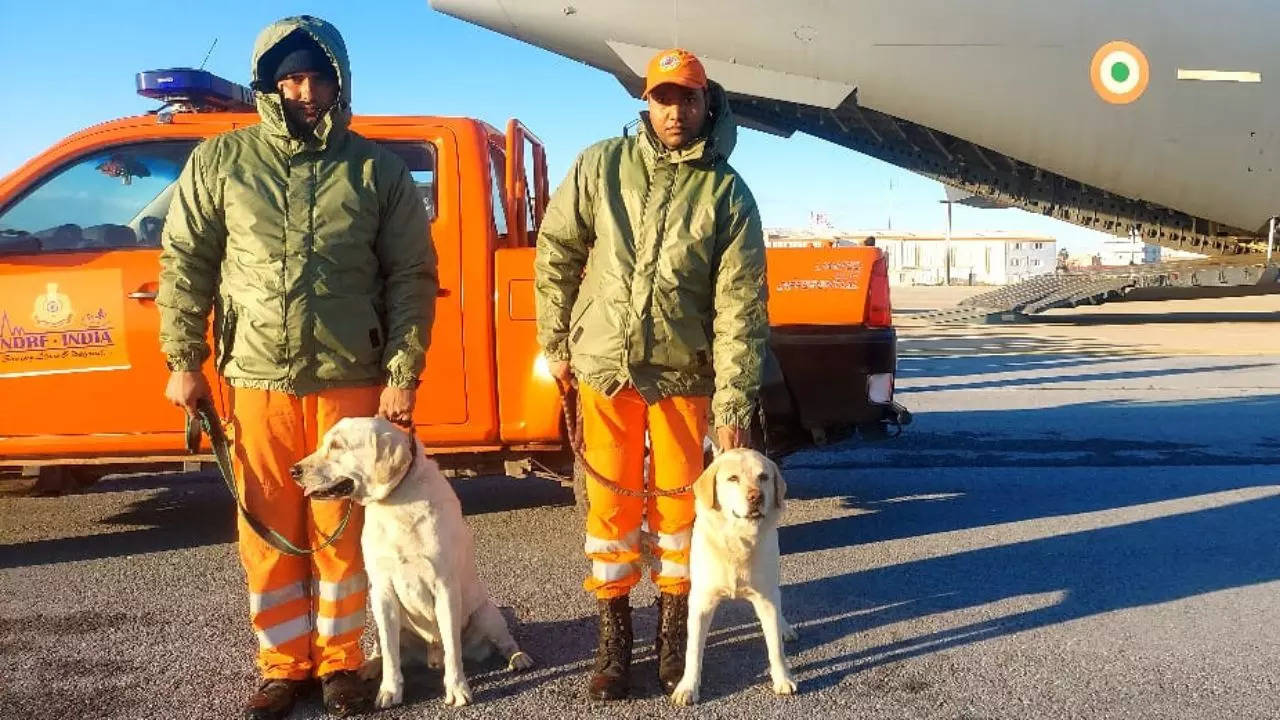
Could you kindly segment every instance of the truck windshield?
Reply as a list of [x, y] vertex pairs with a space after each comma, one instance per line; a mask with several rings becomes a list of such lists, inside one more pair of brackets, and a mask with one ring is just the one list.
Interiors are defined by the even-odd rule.
[[[87, 154], [52, 172], [0, 212], [0, 253], [35, 253], [160, 247], [162, 230], [178, 176], [198, 141], [192, 140], [156, 141], [116, 146]], [[405, 161], [430, 218], [435, 218], [435, 148], [424, 142], [381, 142]]]
[[117, 146], [83, 156], [50, 175], [0, 214], [0, 248], [29, 245], [31, 250], [56, 251], [159, 246], [160, 231], [175, 181], [197, 140], [151, 142]]

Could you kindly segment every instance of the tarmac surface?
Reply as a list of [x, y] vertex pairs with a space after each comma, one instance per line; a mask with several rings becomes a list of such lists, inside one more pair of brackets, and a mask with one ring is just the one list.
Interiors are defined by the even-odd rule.
[[[583, 690], [594, 647], [594, 603], [582, 590], [581, 528], [568, 489], [542, 479], [478, 478], [455, 482], [477, 539], [481, 575], [508, 614], [518, 641], [539, 663], [534, 671], [515, 675], [500, 667], [468, 667], [476, 704], [460, 711], [442, 707], [438, 673], [411, 670], [404, 707], [377, 715], [389, 718], [446, 717], [991, 718], [1274, 718], [1280, 715], [1280, 464], [1280, 297], [1122, 304], [1052, 314], [1033, 325], [935, 327], [911, 322], [913, 312], [952, 303], [970, 289], [895, 289], [900, 335], [898, 398], [917, 418], [900, 438], [881, 441], [854, 440], [791, 456], [784, 465], [791, 494], [781, 533], [784, 610], [801, 635], [786, 647], [801, 694], [779, 699], [770, 692], [763, 639], [746, 603], [723, 604], [714, 622], [699, 706], [675, 709], [657, 688], [651, 643], [656, 616], [648, 583], [637, 592], [635, 700], [605, 705], [586, 702]], [[0, 497], [0, 718], [234, 718], [255, 682], [246, 595], [233, 541], [233, 511], [223, 486], [209, 474], [161, 474], [107, 478], [83, 494], [57, 498]], [[313, 697], [293, 717], [324, 717]]]

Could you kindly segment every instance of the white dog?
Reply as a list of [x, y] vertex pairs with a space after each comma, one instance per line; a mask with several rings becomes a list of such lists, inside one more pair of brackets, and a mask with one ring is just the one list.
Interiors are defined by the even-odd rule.
[[782, 615], [777, 524], [783, 505], [786, 485], [776, 464], [758, 452], [748, 449], [729, 450], [716, 458], [694, 483], [696, 518], [691, 538], [689, 615], [685, 673], [671, 696], [676, 705], [690, 705], [698, 701], [704, 646], [714, 610], [722, 599], [745, 598], [751, 602], [759, 619], [767, 645], [773, 690], [782, 696], [796, 693], [796, 685], [783, 654], [782, 639], [794, 640], [797, 635]]
[[[463, 659], [482, 660], [495, 649], [507, 660], [511, 669], [522, 670], [533, 666], [533, 660], [519, 649], [476, 571], [472, 534], [464, 520], [458, 498], [434, 461], [428, 458], [417, 440], [383, 418], [346, 418], [331, 427], [316, 451], [293, 468], [294, 476], [310, 497], [348, 497], [366, 507], [361, 547], [370, 584], [371, 603], [381, 649], [381, 681], [375, 704], [381, 709], [402, 703], [401, 643], [417, 635], [427, 644], [428, 664], [443, 668], [444, 703], [456, 706], [470, 704], [472, 697], [463, 669]], [[377, 656], [366, 663], [367, 675], [377, 675]]]

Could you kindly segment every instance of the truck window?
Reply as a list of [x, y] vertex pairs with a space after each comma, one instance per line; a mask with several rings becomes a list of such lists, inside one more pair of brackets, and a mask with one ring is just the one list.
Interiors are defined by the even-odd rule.
[[0, 212], [0, 252], [49, 252], [158, 247], [164, 220], [176, 180], [197, 140], [143, 142], [102, 149], [74, 160], [53, 173]]
[[378, 143], [401, 158], [406, 164], [415, 185], [426, 208], [429, 220], [434, 220], [436, 216], [435, 171], [435, 147], [429, 143], [419, 142], [395, 142], [385, 141]]
[[500, 244], [504, 243], [509, 232], [506, 213], [505, 189], [505, 153], [497, 147], [490, 146], [491, 172], [491, 184], [493, 211], [493, 219]]

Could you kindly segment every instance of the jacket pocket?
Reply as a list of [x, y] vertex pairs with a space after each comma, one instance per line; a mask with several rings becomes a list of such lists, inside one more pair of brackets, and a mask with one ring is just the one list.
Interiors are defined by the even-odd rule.
[[372, 372], [381, 355], [385, 332], [382, 321], [372, 302], [361, 299], [330, 300], [322, 302], [315, 319], [314, 334], [317, 376], [322, 379], [345, 380], [363, 379]]
[[569, 331], [569, 339], [571, 347], [578, 343], [585, 331], [584, 322], [588, 311], [594, 303], [595, 297], [588, 295], [585, 296], [580, 293], [571, 312]]
[[711, 373], [711, 349], [710, 334], [701, 316], [687, 312], [664, 311], [653, 316], [654, 326], [653, 330], [654, 344], [650, 358], [654, 365], [681, 371], [703, 374]]

